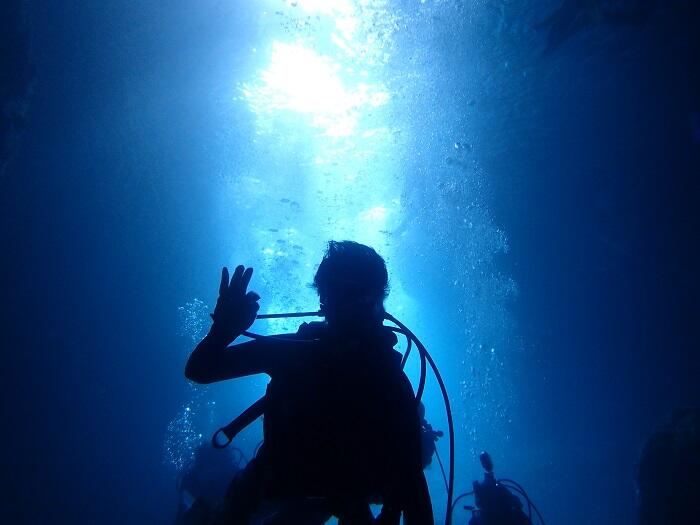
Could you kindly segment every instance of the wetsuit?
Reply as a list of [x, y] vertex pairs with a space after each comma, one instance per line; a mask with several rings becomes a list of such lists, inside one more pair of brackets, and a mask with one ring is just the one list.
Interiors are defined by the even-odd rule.
[[[402, 511], [408, 525], [433, 524], [432, 509], [422, 469], [420, 423], [417, 406], [411, 385], [401, 368], [401, 355], [393, 349], [397, 339], [393, 332], [382, 326], [350, 336], [334, 335], [324, 323], [304, 323], [296, 334], [247, 342], [229, 348], [211, 333], [198, 346], [188, 362], [187, 376], [201, 382], [212, 382], [260, 373], [267, 373], [271, 378], [266, 394], [263, 445], [257, 457], [234, 483], [230, 491], [230, 523], [245, 523], [262, 500], [281, 501], [318, 497], [332, 514], [350, 516], [366, 508], [369, 501], [382, 501], [385, 507], [382, 518], [388, 523], [395, 522]], [[342, 520], [346, 523], [365, 523], [364, 518]]]

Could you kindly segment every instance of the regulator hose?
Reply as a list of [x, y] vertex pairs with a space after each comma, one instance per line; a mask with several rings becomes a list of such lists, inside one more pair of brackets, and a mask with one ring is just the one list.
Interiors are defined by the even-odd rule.
[[[419, 339], [413, 333], [410, 329], [389, 313], [385, 313], [385, 319], [397, 325], [401, 330], [405, 334], [412, 339], [421, 355], [421, 362], [427, 361], [431, 368], [439, 385], [444, 401], [448, 425], [449, 445], [449, 467], [447, 497], [447, 510], [445, 520], [445, 525], [451, 525], [451, 512], [454, 489], [455, 459], [455, 441], [453, 417], [447, 389], [440, 373], [433, 359]], [[426, 380], [422, 377], [422, 384]], [[423, 390], [420, 390], [421, 395]]]
[[[406, 337], [407, 347], [400, 365], [404, 368], [414, 344], [418, 350], [420, 361], [420, 377], [418, 387], [416, 391], [416, 401], [421, 400], [425, 387], [427, 372], [427, 365], [429, 364], [438, 383], [444, 402], [448, 425], [449, 447], [449, 472], [447, 486], [447, 510], [445, 520], [445, 525], [451, 525], [452, 517], [455, 469], [455, 437], [453, 416], [446, 386], [434, 360], [425, 347], [410, 329], [391, 314], [384, 312], [384, 319], [397, 326], [387, 328]], [[218, 430], [212, 438], [212, 444], [219, 449], [228, 445], [236, 434], [245, 427], [242, 423], [248, 424], [258, 417], [263, 400], [262, 398], [227, 426]], [[307, 312], [260, 314], [255, 319], [272, 319], [306, 317], [322, 317], [323, 313], [319, 311], [305, 311]], [[249, 338], [260, 339], [272, 338], [274, 339], [285, 340], [285, 336], [266, 336], [247, 331], [241, 334]], [[217, 438], [220, 433], [224, 433], [229, 440], [225, 443], [218, 443]], [[298, 343], [307, 342], [296, 339], [288, 338], [289, 341]]]

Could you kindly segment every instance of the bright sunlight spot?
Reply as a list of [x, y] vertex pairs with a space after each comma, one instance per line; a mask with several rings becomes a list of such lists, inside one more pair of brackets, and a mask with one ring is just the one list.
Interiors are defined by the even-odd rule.
[[361, 212], [359, 218], [363, 221], [378, 221], [386, 219], [387, 209], [383, 206], [376, 206], [376, 207], [369, 209], [365, 211]]
[[389, 97], [387, 93], [370, 84], [360, 83], [351, 89], [345, 86], [339, 75], [340, 66], [328, 58], [298, 43], [291, 44], [273, 41], [270, 65], [260, 73], [260, 83], [256, 85], [246, 84], [242, 86], [243, 94], [256, 114], [285, 110], [310, 115], [310, 125], [324, 130], [325, 134], [338, 137], [354, 134], [360, 113], [361, 106], [377, 107], [386, 103]]

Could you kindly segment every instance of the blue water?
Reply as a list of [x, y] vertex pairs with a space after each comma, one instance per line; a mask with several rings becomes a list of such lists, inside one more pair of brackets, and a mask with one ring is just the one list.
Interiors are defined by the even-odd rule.
[[[6, 20], [18, 20], [2, 57], [16, 56], [3, 83], [3, 112], [16, 116], [14, 128], [3, 127], [0, 173], [3, 304], [3, 523], [171, 523], [176, 511], [175, 478], [190, 464], [195, 447], [264, 392], [266, 377], [256, 377], [204, 388], [191, 385], [182, 377], [185, 358], [208, 327], [222, 265], [250, 264], [263, 312], [313, 310], [319, 305], [310, 283], [328, 239], [352, 239], [374, 246], [388, 261], [391, 289], [387, 309], [411, 327], [429, 348], [445, 378], [456, 418], [456, 494], [482, 476], [477, 453], [490, 450], [498, 473], [524, 485], [550, 524], [632, 524], [635, 516], [634, 465], [644, 438], [675, 408], [700, 403], [698, 241], [700, 150], [700, 80], [696, 5], [679, 0], [657, 5], [642, 19], [620, 25], [585, 9], [576, 28], [555, 44], [539, 24], [561, 4], [556, 1], [184, 0], [165, 2], [7, 2]], [[429, 379], [425, 397], [429, 422], [446, 431], [445, 411], [435, 381]], [[445, 518], [445, 490], [436, 462], [426, 471], [438, 522]], [[258, 422], [236, 439], [244, 454], [252, 454], [262, 435]], [[262, 334], [294, 329], [296, 321], [260, 321], [253, 327]], [[406, 372], [417, 380], [419, 363], [410, 360]], [[458, 510], [454, 523], [466, 523], [468, 515]], [[437, 450], [447, 460], [445, 437]]]

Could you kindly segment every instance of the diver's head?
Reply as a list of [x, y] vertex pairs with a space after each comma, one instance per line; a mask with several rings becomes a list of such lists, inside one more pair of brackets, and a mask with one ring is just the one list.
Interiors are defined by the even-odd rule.
[[348, 328], [354, 329], [371, 327], [381, 324], [384, 316], [383, 302], [388, 294], [388, 277], [385, 261], [373, 248], [351, 241], [330, 241], [327, 250], [314, 278], [314, 286], [319, 294], [322, 312], [330, 326], [341, 329]]
[[675, 413], [670, 422], [653, 434], [644, 446], [637, 468], [638, 510], [638, 525], [688, 525], [697, 523], [700, 515], [700, 409], [685, 409]]

